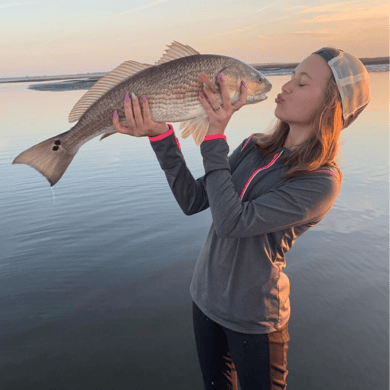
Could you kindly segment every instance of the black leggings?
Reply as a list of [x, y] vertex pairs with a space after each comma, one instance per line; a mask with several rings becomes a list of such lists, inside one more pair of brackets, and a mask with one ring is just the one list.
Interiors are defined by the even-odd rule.
[[194, 333], [198, 357], [202, 373], [205, 390], [238, 390], [237, 374], [241, 390], [277, 390], [286, 389], [288, 342], [290, 338], [288, 332], [288, 323], [278, 331], [266, 334], [250, 334], [240, 333], [223, 327], [206, 316], [193, 301], [192, 309]]

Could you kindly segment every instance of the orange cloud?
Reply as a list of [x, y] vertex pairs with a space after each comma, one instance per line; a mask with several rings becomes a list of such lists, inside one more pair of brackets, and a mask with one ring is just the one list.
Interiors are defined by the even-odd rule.
[[340, 34], [335, 33], [335, 31], [331, 29], [321, 29], [323, 30], [305, 31], [299, 31], [293, 32], [293, 34], [304, 35], [311, 35], [328, 36], [343, 36]]
[[327, 4], [319, 6], [308, 8], [306, 8], [300, 12], [303, 13], [318, 13], [333, 12], [338, 8], [345, 7], [345, 5], [350, 4], [355, 4], [356, 7], [356, 2], [352, 1], [349, 2]]
[[[370, 8], [362, 6], [361, 7], [343, 8], [335, 11], [339, 12], [326, 15], [317, 16], [311, 19], [301, 20], [300, 24], [301, 23], [307, 24], [320, 23], [345, 22], [353, 20], [362, 20], [366, 21], [369, 19], [389, 19], [389, 7], [385, 4], [384, 4]], [[301, 12], [334, 12], [336, 9], [330, 9], [327, 5], [322, 7], [317, 7]], [[318, 9], [326, 9], [329, 11], [318, 11]], [[339, 5], [345, 4], [349, 4], [347, 3], [343, 3]]]

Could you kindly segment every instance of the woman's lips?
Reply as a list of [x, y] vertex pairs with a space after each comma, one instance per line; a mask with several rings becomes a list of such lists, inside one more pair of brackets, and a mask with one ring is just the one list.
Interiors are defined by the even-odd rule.
[[276, 99], [275, 100], [276, 103], [282, 103], [284, 101], [280, 96], [280, 94], [278, 94]]

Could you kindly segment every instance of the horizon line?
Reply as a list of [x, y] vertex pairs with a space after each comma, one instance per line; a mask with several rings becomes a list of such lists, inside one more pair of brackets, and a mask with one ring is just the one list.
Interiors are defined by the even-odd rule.
[[[48, 81], [65, 79], [74, 78], [72, 79], [87, 78], [96, 78], [96, 77], [100, 78], [109, 73], [109, 72], [89, 72], [87, 73], [81, 73], [60, 75], [44, 76], [28, 76], [10, 77], [6, 77], [0, 78], [0, 83], [24, 82], [35, 81]], [[290, 63], [273, 62], [265, 64], [259, 63], [248, 64], [258, 70], [263, 70], [275, 68], [286, 68], [295, 67], [300, 63]], [[390, 57], [368, 57], [366, 58], [359, 58], [364, 65], [372, 65], [389, 64], [390, 60]]]

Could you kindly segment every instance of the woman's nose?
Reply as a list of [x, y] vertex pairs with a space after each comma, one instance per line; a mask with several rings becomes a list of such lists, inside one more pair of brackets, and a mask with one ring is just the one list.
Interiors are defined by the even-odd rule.
[[289, 88], [289, 82], [288, 82], [282, 86], [282, 91], [286, 93], [291, 93], [291, 88]]

